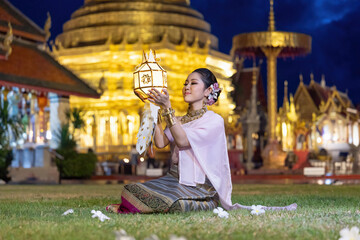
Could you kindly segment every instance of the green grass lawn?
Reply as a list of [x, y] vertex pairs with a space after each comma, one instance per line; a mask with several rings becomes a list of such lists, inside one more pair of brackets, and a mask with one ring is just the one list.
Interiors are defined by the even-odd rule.
[[[118, 203], [121, 195], [122, 185], [67, 185], [57, 186], [5, 185], [0, 187], [0, 240], [22, 239], [115, 239], [114, 231], [123, 229], [130, 235], [142, 240], [155, 233], [160, 239], [169, 239], [170, 235], [184, 236], [188, 239], [279, 239], [339, 239], [339, 232], [342, 228], [355, 226], [360, 227], [360, 186], [355, 185], [339, 186], [295, 185], [234, 185], [233, 196], [233, 201], [248, 205], [287, 205], [295, 202], [299, 205], [298, 210], [291, 212], [267, 212], [263, 215], [253, 217], [248, 210], [231, 211], [228, 219], [221, 219], [210, 211], [178, 214], [125, 215], [107, 214], [104, 207], [110, 203]], [[91, 218], [91, 209], [102, 211], [112, 219], [104, 222]], [[74, 209], [74, 213], [63, 217], [62, 213], [70, 208]]]

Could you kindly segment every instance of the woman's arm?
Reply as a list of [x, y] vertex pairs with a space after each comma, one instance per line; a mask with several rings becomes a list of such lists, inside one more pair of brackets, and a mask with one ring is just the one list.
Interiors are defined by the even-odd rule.
[[155, 146], [158, 148], [162, 148], [166, 147], [169, 143], [169, 141], [162, 128], [161, 122], [159, 121], [155, 127], [154, 134], [154, 138]]
[[172, 135], [174, 139], [175, 144], [181, 149], [184, 148], [189, 148], [190, 146], [187, 136], [180, 123], [179, 124], [179, 119], [176, 119], [176, 124], [169, 128]]
[[[169, 127], [171, 133], [174, 139], [175, 144], [180, 148], [186, 148], [190, 147], [190, 144], [187, 138], [186, 134], [181, 125], [178, 119], [175, 119], [175, 123], [173, 126]], [[160, 93], [157, 89], [151, 89], [149, 95], [149, 101], [159, 106], [163, 109], [166, 109], [171, 108], [171, 104], [169, 99], [169, 95], [167, 91], [167, 89], [162, 89], [164, 93]], [[159, 145], [161, 149], [162, 144], [166, 143], [165, 147], [169, 143], [163, 140], [163, 138], [165, 137], [168, 142], [169, 141], [163, 132], [161, 128], [161, 125], [158, 124], [155, 129], [155, 134], [158, 134], [155, 138], [155, 144], [159, 144]], [[161, 137], [163, 135], [164, 137]]]

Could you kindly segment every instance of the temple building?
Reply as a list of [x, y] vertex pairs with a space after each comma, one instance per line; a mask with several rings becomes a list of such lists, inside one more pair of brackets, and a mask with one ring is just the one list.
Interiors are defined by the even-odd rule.
[[42, 29], [30, 20], [6, 0], [1, 0], [0, 5], [0, 105], [8, 100], [10, 116], [16, 116], [20, 117], [25, 128], [22, 137], [17, 141], [11, 140], [11, 145], [14, 149], [14, 159], [12, 163], [12, 169], [10, 173], [14, 182], [18, 182], [30, 178], [38, 177], [45, 182], [56, 182], [58, 173], [55, 164], [50, 162], [50, 143], [53, 149], [57, 147], [56, 141], [53, 137], [60, 126], [66, 120], [65, 112], [69, 107], [69, 96], [74, 95], [89, 98], [99, 98], [99, 94], [70, 71], [62, 66], [51, 56], [46, 43], [49, 36], [49, 28]]
[[85, 99], [74, 96], [70, 97], [70, 106], [83, 108], [86, 112], [86, 127], [81, 136], [80, 148], [86, 149], [92, 147], [100, 155], [104, 153], [113, 153], [108, 160], [113, 160], [130, 150], [130, 145], [136, 143], [136, 134], [139, 128], [143, 104], [133, 92], [133, 74], [135, 67], [141, 63], [142, 52], [154, 49], [161, 65], [168, 73], [168, 87], [173, 107], [178, 115], [186, 114], [187, 106], [183, 101], [182, 92], [183, 84], [188, 74], [197, 68], [206, 67], [214, 72], [224, 93], [216, 104], [210, 108], [223, 116], [228, 127], [233, 123], [235, 106], [231, 98], [225, 93], [233, 91], [230, 77], [234, 74], [232, 58], [228, 55], [218, 51], [218, 38], [211, 34], [210, 24], [205, 21], [202, 14], [190, 7], [190, 0], [144, 0], [140, 1], [112, 0], [85, 0], [84, 5], [73, 13], [70, 20], [63, 25], [63, 33], [57, 36], [52, 48], [52, 52], [61, 64], [69, 68], [92, 87], [97, 89], [102, 95], [100, 99]]
[[282, 141], [283, 151], [297, 150], [318, 151], [322, 148], [331, 151], [336, 150], [336, 155], [340, 151], [349, 152], [349, 144], [359, 146], [359, 127], [360, 117], [359, 113], [346, 93], [340, 91], [334, 86], [330, 87], [326, 85], [325, 76], [322, 75], [320, 83], [316, 82], [312, 73], [310, 76], [310, 82], [307, 86], [303, 81], [303, 76], [300, 74], [300, 83], [293, 98], [290, 94], [290, 101], [287, 96], [287, 85], [285, 82], [285, 93], [283, 106], [279, 111], [277, 132], [278, 140]]

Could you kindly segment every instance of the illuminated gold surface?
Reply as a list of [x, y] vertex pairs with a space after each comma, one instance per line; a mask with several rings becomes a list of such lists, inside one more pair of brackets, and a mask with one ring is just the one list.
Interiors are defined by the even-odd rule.
[[197, 38], [200, 45], [205, 45], [210, 39], [211, 48], [217, 49], [218, 45], [218, 41], [216, 37], [210, 33], [210, 25], [203, 18], [202, 14], [191, 8], [183, 1], [163, 1], [164, 3], [156, 1], [123, 1], [119, 2], [93, 1], [86, 1], [87, 4], [73, 13], [71, 19], [64, 24], [64, 32], [56, 38], [56, 43], [57, 47], [71, 48], [75, 47], [97, 45], [109, 42], [117, 44], [121, 42], [133, 44], [137, 42], [144, 43], [149, 43], [160, 42], [167, 33], [170, 43], [178, 44], [184, 41], [191, 45]]
[[296, 136], [298, 136], [294, 133], [298, 130], [300, 126], [304, 125], [303, 122], [299, 122], [299, 116], [296, 110], [293, 96], [290, 93], [290, 104], [287, 97], [287, 83], [285, 80], [285, 85], [284, 98], [284, 102], [283, 107], [279, 111], [276, 132], [279, 142], [281, 142], [283, 151], [291, 151], [295, 148], [296, 140]]
[[[57, 37], [53, 52], [59, 62], [71, 69], [81, 78], [94, 88], [98, 90], [100, 78], [105, 77], [105, 90], [100, 100], [75, 97], [70, 97], [70, 106], [75, 107], [82, 107], [87, 111], [85, 132], [81, 136], [81, 147], [93, 147], [95, 142], [97, 152], [115, 152], [128, 151], [129, 145], [136, 143], [136, 134], [140, 125], [140, 117], [144, 104], [133, 94], [133, 73], [136, 67], [141, 61], [143, 50], [154, 49], [161, 60], [160, 65], [167, 71], [168, 85], [172, 106], [176, 111], [176, 115], [185, 115], [188, 106], [183, 100], [182, 91], [183, 85], [188, 75], [196, 68], [206, 67], [214, 72], [223, 91], [217, 103], [209, 108], [220, 114], [226, 119], [233, 115], [234, 103], [227, 93], [233, 90], [230, 78], [234, 73], [232, 60], [230, 56], [216, 51], [217, 45], [217, 38], [209, 33], [210, 27], [203, 19], [202, 15], [196, 11], [188, 7], [187, 1], [162, 1], [167, 3], [157, 2], [109, 2], [89, 0], [85, 2], [85, 6], [76, 11], [66, 25], [64, 33]], [[112, 9], [108, 16], [96, 12]], [[129, 17], [124, 24], [117, 14]], [[75, 20], [81, 15], [83, 22]], [[226, 120], [225, 124], [230, 126]], [[95, 26], [91, 24], [100, 24]]]
[[253, 56], [264, 56], [260, 48], [282, 48], [281, 52], [279, 53], [279, 57], [294, 57], [300, 55], [305, 55], [311, 52], [311, 37], [305, 34], [289, 32], [273, 31], [266, 31], [260, 32], [247, 33], [236, 35], [233, 40], [232, 54], [239, 53], [242, 55]]
[[[111, 150], [110, 146], [116, 143], [122, 145], [132, 144], [136, 142], [135, 136], [140, 124], [140, 120], [139, 115], [144, 104], [133, 94], [133, 72], [136, 66], [141, 60], [142, 49], [137, 51], [117, 51], [112, 54], [117, 56], [116, 63], [111, 56], [105, 57], [103, 55], [110, 55], [108, 51], [93, 53], [86, 53], [81, 54], [78, 52], [73, 55], [67, 55], [68, 51], [63, 51], [64, 56], [58, 56], [59, 61], [70, 68], [76, 70], [75, 72], [92, 86], [97, 88], [99, 80], [103, 74], [107, 80], [107, 88], [99, 100], [74, 97], [70, 97], [70, 103], [72, 107], [83, 107], [88, 113], [87, 118], [91, 119], [93, 114], [96, 114], [97, 128], [98, 132], [96, 137], [98, 148], [97, 150]], [[150, 47], [155, 49], [162, 60], [161, 64], [164, 69], [168, 70], [168, 88], [171, 98], [172, 106], [176, 111], [176, 115], [182, 115], [186, 113], [187, 107], [183, 100], [182, 93], [182, 87], [187, 76], [195, 69], [201, 67], [207, 67], [215, 73], [221, 87], [224, 88], [224, 93], [220, 95], [218, 103], [209, 108], [215, 111], [225, 118], [233, 113], [234, 105], [231, 99], [229, 99], [226, 93], [232, 91], [233, 88], [229, 79], [233, 72], [231, 59], [217, 57], [211, 54], [212, 52], [202, 54], [196, 51], [192, 52], [190, 48], [186, 51], [178, 51], [166, 49], [159, 49]], [[89, 131], [85, 136], [81, 138], [83, 147], [93, 146], [92, 135]], [[110, 121], [110, 117], [114, 117], [118, 123], [111, 134], [106, 135], [105, 132], [111, 131], [110, 126], [106, 128], [106, 121]], [[129, 133], [129, 124], [131, 124], [133, 130]], [[115, 85], [114, 89], [110, 90], [110, 84]], [[89, 120], [89, 126], [94, 123]], [[110, 147], [101, 148], [100, 146], [108, 146]], [[122, 119], [126, 118], [125, 123]], [[74, 52], [74, 48], [70, 51]], [[131, 117], [130, 121], [127, 117]]]
[[268, 27], [268, 31], [275, 31], [275, 19], [273, 6], [274, 2], [273, 0], [270, 0], [270, 11], [269, 16]]
[[277, 104], [277, 57], [281, 50], [281, 48], [263, 48], [262, 51], [263, 51], [267, 58], [267, 73], [268, 85], [267, 89], [268, 103], [268, 120], [269, 138], [273, 140], [277, 139], [276, 138], [276, 126]]

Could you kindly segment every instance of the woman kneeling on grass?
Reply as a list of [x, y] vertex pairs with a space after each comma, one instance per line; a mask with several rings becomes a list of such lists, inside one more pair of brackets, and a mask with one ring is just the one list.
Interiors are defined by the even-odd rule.
[[[149, 101], [161, 107], [162, 111], [162, 116], [168, 126], [163, 130], [160, 122], [155, 128], [154, 139], [157, 148], [163, 148], [170, 143], [172, 164], [170, 171], [163, 177], [143, 183], [125, 184], [121, 197], [123, 203], [110, 205], [105, 209], [110, 212], [121, 213], [166, 213], [208, 210], [216, 208], [220, 203], [227, 211], [240, 208], [251, 209], [251, 207], [238, 204], [232, 204], [231, 198], [232, 186], [226, 140], [223, 118], [212, 111], [208, 111], [206, 105], [213, 105], [217, 100], [221, 91], [213, 73], [209, 69], [201, 68], [192, 72], [185, 81], [182, 93], [185, 102], [189, 104], [187, 115], [180, 117], [175, 117], [169, 98], [168, 90], [163, 89], [163, 94], [153, 88], [149, 93]], [[297, 205], [293, 204], [285, 207], [263, 207], [267, 210], [295, 210]]]

